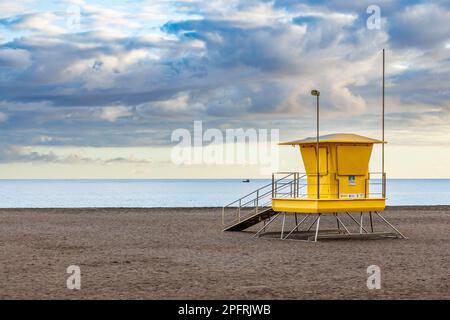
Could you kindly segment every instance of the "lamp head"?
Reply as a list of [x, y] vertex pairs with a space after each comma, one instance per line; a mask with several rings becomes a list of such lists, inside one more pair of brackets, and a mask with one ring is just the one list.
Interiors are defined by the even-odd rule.
[[312, 90], [311, 93], [311, 95], [316, 96], [320, 96], [320, 91], [316, 90]]

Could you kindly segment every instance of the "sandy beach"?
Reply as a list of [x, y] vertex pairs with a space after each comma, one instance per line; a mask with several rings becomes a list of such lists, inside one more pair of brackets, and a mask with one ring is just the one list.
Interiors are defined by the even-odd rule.
[[[331, 241], [310, 243], [269, 239], [253, 239], [250, 232], [221, 232], [220, 209], [199, 208], [125, 209], [0, 209], [0, 299], [251, 299], [450, 299], [450, 206], [392, 207], [384, 215], [410, 239]], [[81, 269], [81, 290], [69, 290], [66, 286], [66, 267], [77, 264]], [[381, 268], [381, 290], [369, 290], [366, 285], [368, 266], [374, 264]]]

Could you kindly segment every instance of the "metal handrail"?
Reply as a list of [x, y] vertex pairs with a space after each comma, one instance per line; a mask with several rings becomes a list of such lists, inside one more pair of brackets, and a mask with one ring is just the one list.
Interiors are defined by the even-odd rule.
[[[299, 180], [293, 180], [288, 183], [284, 184], [279, 187], [275, 187], [274, 192], [274, 197], [279, 197], [276, 195], [280, 194], [277, 192], [279, 191], [287, 187], [287, 186], [291, 186]], [[303, 184], [301, 184], [300, 189], [299, 187], [297, 191], [306, 187], [307, 185], [307, 183]], [[286, 194], [292, 194], [292, 192], [293, 191], [285, 193]], [[298, 196], [298, 192], [295, 192], [295, 195]]]
[[[273, 195], [274, 189], [274, 182], [277, 183], [294, 175], [294, 179], [285, 184], [281, 186], [276, 187], [277, 191], [282, 189], [289, 185], [296, 183], [302, 178], [307, 175], [303, 173], [301, 177], [299, 172], [279, 172], [272, 174], [272, 182], [259, 188], [256, 190], [226, 205], [222, 207], [222, 224], [225, 225], [225, 208], [236, 208], [237, 212], [237, 218], [232, 221], [241, 221], [241, 209], [245, 209], [254, 208], [256, 214], [258, 212], [258, 208], [264, 208], [265, 205], [271, 202], [271, 196], [270, 200], [261, 205], [260, 200], [270, 195]], [[274, 180], [274, 174], [286, 174], [283, 177], [276, 180]], [[255, 196], [247, 201], [243, 203], [241, 201], [253, 195]], [[270, 187], [272, 188], [268, 191], [260, 192], [262, 190]], [[235, 204], [239, 205], [235, 207], [230, 207]], [[255, 206], [247, 206], [252, 203]]]
[[[292, 180], [288, 182], [281, 185], [280, 187], [276, 188], [276, 191], [278, 191], [291, 185], [297, 181]], [[261, 199], [268, 195], [272, 193], [272, 191], [270, 190], [265, 193], [261, 195], [259, 195], [259, 199]], [[253, 199], [243, 204], [241, 204], [241, 207], [245, 207], [248, 204], [255, 201], [255, 199]], [[307, 184], [306, 183], [301, 185], [301, 188], [303, 188], [307, 186]], [[292, 193], [287, 193], [290, 194]], [[280, 180], [282, 180], [281, 178]]]
[[[226, 205], [223, 207], [228, 207], [233, 204], [240, 201], [245, 198], [255, 193], [256, 193], [262, 189], [266, 188], [270, 186], [272, 186], [272, 182], [268, 184], [263, 186], [258, 189], [257, 189], [242, 197]], [[277, 180], [278, 181], [280, 181], [298, 172], [291, 172], [286, 176]], [[280, 174], [283, 174], [288, 172], [280, 172]]]

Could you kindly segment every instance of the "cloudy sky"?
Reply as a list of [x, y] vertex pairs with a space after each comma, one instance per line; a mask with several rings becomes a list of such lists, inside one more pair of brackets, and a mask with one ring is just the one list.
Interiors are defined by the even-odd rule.
[[[176, 178], [259, 177], [262, 171], [256, 165], [175, 165], [170, 155], [176, 143], [170, 137], [177, 128], [192, 130], [194, 121], [203, 121], [203, 129], [216, 128], [224, 132], [228, 128], [279, 129], [281, 140], [311, 136], [315, 131], [315, 102], [308, 92], [315, 87], [321, 91], [321, 133], [350, 132], [380, 138], [381, 49], [386, 48], [387, 69], [386, 88], [386, 108], [387, 170], [390, 177], [415, 177], [450, 178], [450, 2], [443, 1], [351, 1], [239, 0], [65, 1], [1, 0], [0, 6], [0, 178]], [[285, 146], [280, 153], [280, 170], [302, 169], [297, 151]], [[371, 168], [379, 171], [379, 150], [375, 149]], [[378, 6], [382, 17], [379, 21], [372, 5]]]

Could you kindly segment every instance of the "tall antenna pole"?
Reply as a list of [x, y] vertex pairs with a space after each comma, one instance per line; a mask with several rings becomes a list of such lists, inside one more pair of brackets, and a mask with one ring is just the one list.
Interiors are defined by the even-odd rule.
[[386, 195], [386, 191], [385, 170], [384, 147], [385, 143], [385, 50], [383, 47], [382, 54], [382, 106], [382, 189], [383, 197], [384, 199]]
[[316, 108], [317, 116], [316, 114], [317, 119], [316, 136], [316, 144], [317, 160], [317, 164], [316, 162], [317, 168], [317, 199], [320, 199], [320, 171], [319, 160], [320, 156], [319, 141], [319, 99], [320, 93], [318, 93], [316, 102], [317, 102]]
[[317, 120], [316, 127], [316, 166], [317, 174], [316, 172], [317, 180], [317, 199], [320, 199], [320, 180], [319, 151], [319, 101], [320, 91], [318, 90], [312, 90], [310, 95], [316, 96], [316, 122]]

